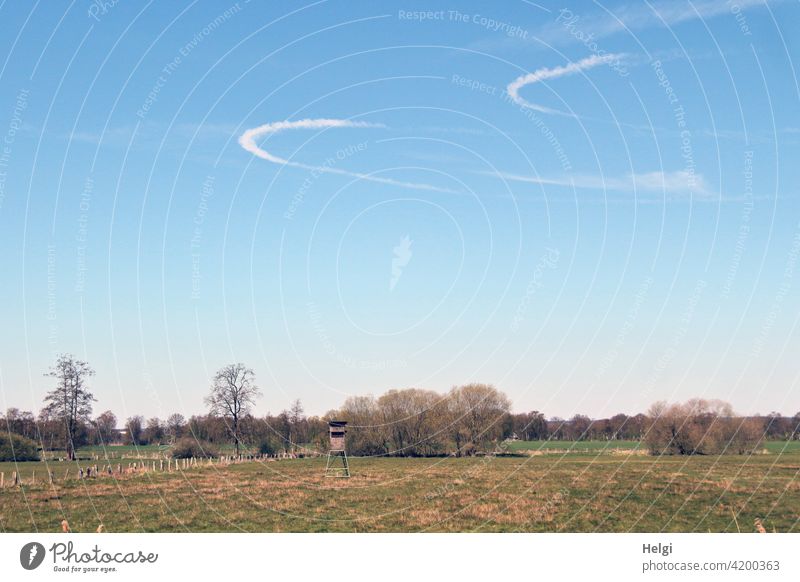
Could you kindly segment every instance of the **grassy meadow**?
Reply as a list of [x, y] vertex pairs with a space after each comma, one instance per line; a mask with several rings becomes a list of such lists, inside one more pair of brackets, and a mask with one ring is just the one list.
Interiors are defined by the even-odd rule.
[[[74, 532], [93, 532], [101, 522], [108, 532], [214, 532], [218, 531], [299, 532], [414, 532], [418, 531], [547, 532], [653, 532], [753, 532], [755, 519], [760, 518], [768, 531], [787, 532], [800, 530], [800, 448], [792, 442], [779, 454], [786, 443], [776, 443], [763, 454], [751, 456], [650, 457], [631, 450], [626, 454], [592, 443], [577, 443], [570, 453], [563, 443], [549, 444], [551, 454], [535, 454], [543, 443], [516, 444], [518, 455], [469, 458], [351, 458], [351, 479], [324, 478], [325, 459], [293, 459], [195, 467], [183, 472], [134, 474], [83, 480], [59, 479], [59, 471], [94, 464], [90, 461], [47, 463], [57, 477], [54, 486], [45, 482], [45, 463], [0, 463], [7, 484], [0, 494], [0, 532], [59, 531], [61, 520], [67, 519]], [[10, 471], [21, 470], [24, 486], [8, 487]], [[27, 478], [35, 469], [41, 478], [32, 486]]]

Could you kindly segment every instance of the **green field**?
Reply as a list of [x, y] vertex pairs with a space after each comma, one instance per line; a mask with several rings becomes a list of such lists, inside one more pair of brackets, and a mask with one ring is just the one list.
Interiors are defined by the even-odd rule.
[[561, 441], [552, 440], [548, 441], [512, 441], [507, 443], [509, 451], [567, 451], [576, 453], [579, 452], [600, 452], [618, 450], [635, 450], [643, 447], [642, 443], [638, 441], [623, 440], [605, 441]]
[[769, 441], [764, 443], [764, 447], [768, 452], [777, 454], [794, 453], [800, 453], [800, 440], [795, 440], [793, 441]]
[[[183, 472], [126, 475], [79, 481], [57, 479], [53, 487], [42, 481], [0, 491], [0, 531], [58, 531], [61, 520], [66, 518], [74, 531], [94, 531], [101, 522], [109, 532], [133, 531], [192, 532], [227, 531], [375, 531], [523, 531], [542, 532], [565, 531], [672, 531], [753, 532], [755, 519], [760, 517], [768, 531], [787, 532], [800, 530], [800, 452], [793, 442], [790, 453], [747, 456], [650, 457], [638, 454], [616, 454], [601, 450], [565, 454], [413, 459], [385, 458], [351, 458], [352, 479], [324, 478], [324, 459], [299, 459], [197, 467]], [[44, 474], [44, 462], [20, 464], [24, 476], [34, 468]], [[3, 463], [0, 467], [8, 479], [14, 464]], [[59, 470], [69, 464], [56, 462]]]

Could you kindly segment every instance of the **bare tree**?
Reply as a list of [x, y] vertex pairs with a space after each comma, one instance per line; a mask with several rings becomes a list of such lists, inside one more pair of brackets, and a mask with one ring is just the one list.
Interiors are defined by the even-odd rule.
[[139, 445], [143, 444], [144, 421], [144, 417], [140, 415], [135, 415], [127, 419], [126, 424], [127, 433], [126, 434], [127, 440], [134, 445]]
[[75, 439], [80, 423], [88, 421], [92, 411], [92, 404], [95, 400], [94, 396], [89, 392], [86, 383], [87, 378], [94, 375], [94, 371], [86, 362], [79, 360], [69, 354], [61, 354], [57, 359], [56, 363], [45, 376], [56, 378], [57, 384], [55, 389], [47, 393], [45, 400], [45, 410], [50, 417], [59, 420], [63, 425], [64, 429], [65, 447], [70, 460], [75, 460]]
[[702, 454], [748, 454], [758, 449], [763, 436], [763, 429], [757, 420], [738, 417], [734, 413], [730, 404], [717, 400], [691, 399], [686, 402], [668, 405], [663, 402], [657, 402], [649, 409], [650, 425], [645, 437], [650, 453], [659, 455], [668, 454], [693, 455]]
[[291, 429], [291, 436], [290, 434], [291, 445], [294, 446], [304, 441], [303, 427], [302, 425], [305, 420], [304, 409], [300, 399], [295, 399], [289, 411], [289, 417]]
[[261, 394], [254, 382], [255, 378], [253, 370], [248, 368], [242, 363], [235, 363], [226, 366], [217, 371], [213, 379], [210, 393], [205, 400], [212, 414], [221, 415], [227, 422], [227, 426], [235, 445], [236, 454], [239, 454], [241, 441], [239, 428], [242, 417], [248, 414], [255, 401]]
[[164, 437], [164, 424], [156, 417], [155, 417], [148, 420], [144, 432], [144, 438], [148, 444], [160, 444]]
[[169, 416], [166, 422], [168, 435], [171, 441], [174, 442], [181, 438], [183, 435], [186, 423], [184, 416], [178, 413], [174, 413]]
[[479, 450], [486, 447], [490, 442], [498, 440], [502, 435], [502, 421], [504, 417], [510, 410], [510, 401], [506, 395], [491, 385], [479, 384], [469, 384], [463, 386], [453, 387], [448, 395], [449, 420], [450, 432], [456, 447], [456, 452], [458, 456], [475, 454]]
[[109, 409], [98, 416], [94, 422], [96, 433], [97, 444], [107, 445], [116, 440], [116, 434], [117, 418]]

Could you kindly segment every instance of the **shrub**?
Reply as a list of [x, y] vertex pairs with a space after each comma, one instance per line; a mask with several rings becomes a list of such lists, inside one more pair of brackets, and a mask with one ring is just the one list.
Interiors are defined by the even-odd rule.
[[200, 441], [191, 437], [185, 437], [178, 440], [172, 448], [171, 454], [172, 458], [216, 458], [218, 455], [218, 451], [214, 445], [206, 441]]
[[685, 403], [668, 405], [662, 402], [657, 403], [651, 407], [649, 414], [651, 425], [645, 439], [650, 453], [656, 455], [706, 455], [729, 454], [751, 454], [759, 449], [763, 434], [759, 425], [752, 420], [735, 416], [729, 404], [715, 400], [692, 399]]
[[26, 461], [36, 461], [40, 460], [40, 455], [37, 444], [35, 441], [26, 438], [12, 433], [0, 433], [0, 461], [15, 461], [19, 462]]
[[276, 453], [276, 448], [271, 440], [267, 439], [262, 439], [259, 443], [257, 448], [259, 454], [266, 455], [272, 455]]

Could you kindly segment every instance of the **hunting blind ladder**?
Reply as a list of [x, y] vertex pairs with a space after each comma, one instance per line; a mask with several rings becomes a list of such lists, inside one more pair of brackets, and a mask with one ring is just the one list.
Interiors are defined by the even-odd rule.
[[327, 457], [325, 477], [339, 477], [350, 478], [349, 465], [345, 445], [346, 421], [329, 421], [329, 426], [330, 446]]

